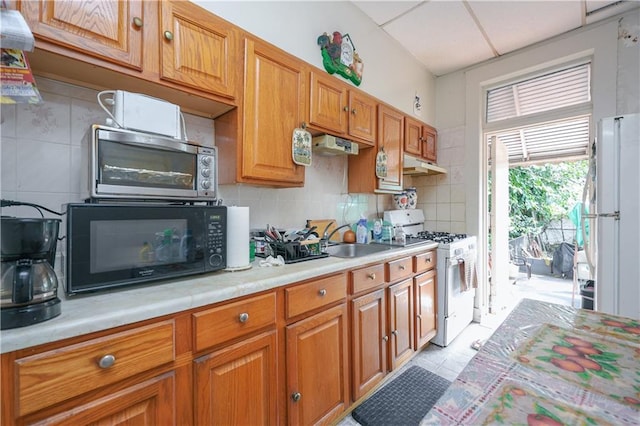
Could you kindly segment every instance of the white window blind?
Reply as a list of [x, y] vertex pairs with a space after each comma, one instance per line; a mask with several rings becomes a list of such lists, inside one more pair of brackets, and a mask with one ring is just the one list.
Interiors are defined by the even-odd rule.
[[590, 62], [556, 71], [491, 90], [487, 91], [486, 122], [490, 123], [501, 120], [529, 115], [584, 103], [590, 102]]
[[506, 145], [510, 165], [522, 165], [540, 162], [587, 158], [590, 135], [591, 106], [590, 77], [591, 63], [570, 66], [486, 91], [486, 116], [485, 129], [488, 144], [493, 134]]

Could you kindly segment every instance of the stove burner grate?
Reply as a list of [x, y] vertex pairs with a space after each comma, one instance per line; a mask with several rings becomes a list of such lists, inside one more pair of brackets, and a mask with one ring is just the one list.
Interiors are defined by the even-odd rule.
[[434, 241], [440, 243], [450, 243], [467, 238], [467, 234], [459, 233], [453, 233], [437, 231], [420, 231], [417, 235], [418, 238], [421, 238]]

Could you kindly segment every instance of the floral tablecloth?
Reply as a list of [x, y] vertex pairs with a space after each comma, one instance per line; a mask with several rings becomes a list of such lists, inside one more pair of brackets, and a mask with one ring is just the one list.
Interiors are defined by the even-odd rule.
[[475, 425], [479, 424], [584, 425], [640, 425], [640, 321], [545, 302], [523, 299], [484, 345], [423, 420], [421, 425], [438, 424]]

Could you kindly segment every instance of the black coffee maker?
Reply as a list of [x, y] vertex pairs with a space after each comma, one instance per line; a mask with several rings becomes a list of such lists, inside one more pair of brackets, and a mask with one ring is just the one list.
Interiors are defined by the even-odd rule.
[[32, 218], [21, 218], [2, 216], [0, 220], [1, 224], [1, 254], [0, 329], [10, 329], [35, 324], [58, 316], [61, 312], [61, 302], [57, 295], [58, 282], [54, 268], [60, 219]]

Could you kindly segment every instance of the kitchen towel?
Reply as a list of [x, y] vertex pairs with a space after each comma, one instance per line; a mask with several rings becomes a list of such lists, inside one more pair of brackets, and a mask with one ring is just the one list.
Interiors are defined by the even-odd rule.
[[228, 206], [227, 211], [227, 271], [234, 271], [247, 269], [251, 267], [249, 250], [250, 238], [250, 212], [249, 207]]
[[472, 288], [477, 288], [477, 275], [476, 262], [477, 254], [476, 250], [470, 250], [465, 256], [463, 261], [459, 263], [459, 272], [461, 283], [461, 293], [469, 290]]

